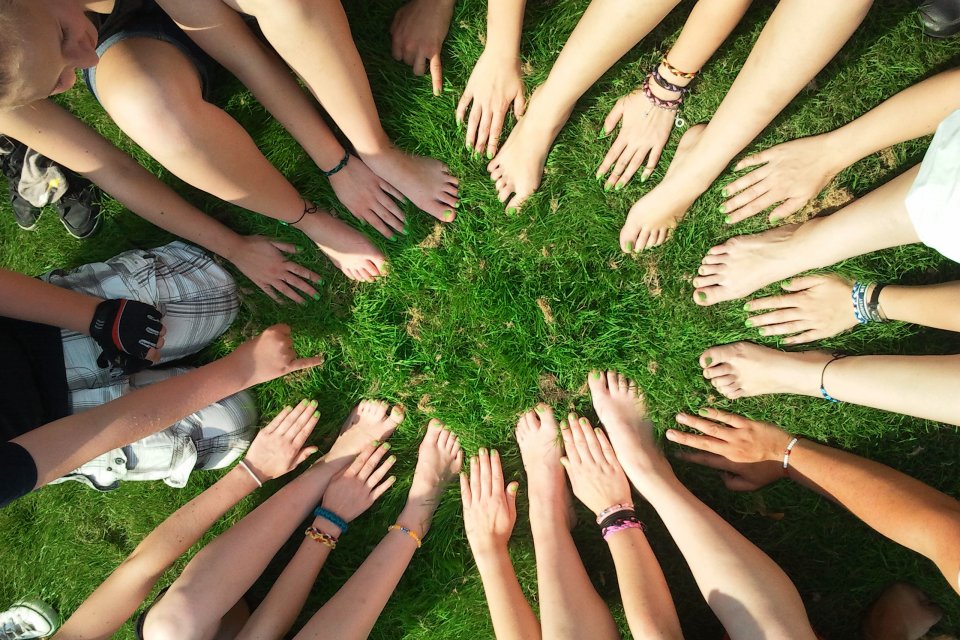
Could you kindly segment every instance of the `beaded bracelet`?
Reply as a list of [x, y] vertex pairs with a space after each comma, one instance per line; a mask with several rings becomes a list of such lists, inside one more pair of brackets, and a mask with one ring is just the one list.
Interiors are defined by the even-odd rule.
[[317, 507], [314, 512], [314, 516], [325, 519], [340, 529], [342, 534], [347, 532], [348, 528], [347, 522], [338, 515], [328, 510], [321, 507]]
[[388, 532], [396, 531], [400, 531], [414, 540], [416, 544], [418, 549], [422, 547], [422, 540], [420, 536], [415, 532], [399, 524], [395, 524], [388, 527]]
[[661, 64], [665, 66], [668, 71], [675, 76], [687, 79], [693, 79], [699, 74], [699, 70], [692, 72], [684, 72], [671, 65], [668, 61], [669, 51], [661, 58]]
[[645, 532], [645, 526], [640, 521], [633, 519], [635, 520], [626, 521], [618, 525], [608, 527], [602, 530], [602, 536], [605, 541], [609, 539], [609, 537], [616, 533], [630, 529], [639, 529]]
[[631, 506], [630, 508], [618, 510], [606, 516], [602, 521], [598, 523], [600, 528], [603, 529], [613, 524], [633, 518], [637, 518], [634, 510]]
[[783, 470], [784, 476], [789, 476], [789, 460], [793, 449], [799, 440], [800, 437], [794, 436], [788, 444], [784, 452], [783, 465]]
[[620, 504], [615, 504], [603, 510], [597, 515], [596, 520], [598, 525], [602, 523], [605, 518], [614, 513], [628, 510], [632, 512], [635, 511], [635, 506], [631, 503], [624, 503]]
[[310, 527], [304, 531], [305, 538], [308, 537], [315, 541], [320, 542], [332, 550], [336, 548], [338, 540], [339, 539], [313, 527]]
[[325, 177], [330, 177], [334, 175], [346, 167], [350, 159], [350, 155], [349, 151], [345, 150], [344, 156], [341, 160], [335, 167], [330, 170], [321, 170]]
[[868, 284], [856, 280], [853, 286], [851, 293], [851, 298], [853, 305], [854, 316], [859, 324], [867, 324], [870, 320], [865, 301], [865, 294]]

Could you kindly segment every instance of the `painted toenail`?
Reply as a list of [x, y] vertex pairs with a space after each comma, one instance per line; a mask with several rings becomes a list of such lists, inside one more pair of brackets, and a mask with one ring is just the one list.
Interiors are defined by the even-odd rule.
[[698, 297], [701, 301], [706, 301], [707, 297], [706, 293], [702, 291], [701, 291], [697, 293]]
[[386, 451], [390, 450], [391, 446], [389, 442], [385, 442], [382, 446], [383, 450]]
[[626, 251], [628, 252], [632, 252], [634, 247], [634, 243], [632, 242], [627, 242], [626, 245]]
[[748, 319], [745, 319], [744, 323], [746, 327], [752, 327], [752, 321], [750, 318], [746, 318]]
[[706, 366], [710, 366], [711, 365], [713, 361], [711, 357], [707, 357], [706, 356], [705, 361]]
[[510, 207], [507, 211], [509, 215], [514, 215], [517, 213], [517, 209], [514, 207]]
[[704, 417], [709, 415], [709, 411], [704, 408], [702, 408], [697, 411], [700, 416], [704, 416]]
[[444, 213], [445, 218], [448, 222], [452, 220], [454, 215], [452, 211], [447, 209]]
[[727, 212], [724, 204], [720, 204], [718, 208], [718, 212], [723, 213]]
[[601, 373], [597, 371], [595, 371], [591, 373], [591, 377], [594, 379], [598, 379], [601, 377]]

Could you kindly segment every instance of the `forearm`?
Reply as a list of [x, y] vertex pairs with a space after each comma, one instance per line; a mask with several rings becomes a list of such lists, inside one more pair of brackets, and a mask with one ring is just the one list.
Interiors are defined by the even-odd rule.
[[25, 448], [34, 459], [38, 472], [37, 488], [61, 476], [103, 453], [141, 439], [166, 427], [212, 403], [235, 393], [257, 382], [250, 377], [250, 372], [233, 362], [230, 355], [215, 362], [132, 392], [113, 401], [78, 414], [68, 416], [17, 437], [13, 441]]
[[[293, 625], [308, 597], [325, 562], [329, 556], [331, 549], [324, 544], [305, 536], [297, 552], [287, 565], [263, 601], [257, 608], [238, 636], [236, 640], [262, 640], [283, 638]], [[332, 536], [338, 532], [323, 519], [315, 519], [312, 526]]]
[[488, 3], [486, 45], [484, 51], [511, 60], [518, 60], [520, 52], [520, 41], [526, 0], [490, 0]]
[[212, 486], [171, 515], [143, 540], [128, 558], [84, 602], [65, 623], [55, 637], [59, 640], [99, 638], [110, 638], [138, 608], [170, 565], [198, 541], [203, 534], [230, 509], [257, 487], [247, 473], [235, 467]]
[[368, 637], [376, 621], [405, 571], [417, 548], [413, 541], [406, 535], [396, 531], [387, 534], [370, 555], [337, 593], [315, 614], [304, 628], [295, 636], [295, 640], [334, 638], [341, 640], [362, 640]]
[[960, 331], [960, 317], [956, 312], [956, 302], [960, 293], [960, 281], [924, 286], [912, 286], [890, 285], [882, 289], [879, 298], [879, 306], [887, 318], [950, 331]]
[[960, 503], [953, 498], [919, 481], [882, 464], [807, 440], [799, 440], [790, 457], [790, 478], [824, 495], [847, 509], [869, 526], [890, 539], [927, 557], [937, 565], [953, 588], [959, 592], [958, 575], [960, 571]]
[[[699, 0], [684, 25], [676, 42], [669, 52], [669, 62], [678, 69], [689, 72], [699, 71], [712, 56], [740, 21], [751, 4], [753, 0]], [[666, 76], [671, 82], [687, 84], [682, 78], [675, 77], [668, 72]]]
[[83, 334], [89, 334], [89, 327], [97, 306], [102, 300], [98, 298], [55, 286], [11, 271], [0, 269], [0, 315], [11, 318], [44, 324], [67, 329]]
[[497, 640], [535, 640], [541, 637], [540, 625], [522, 591], [518, 581], [506, 547], [498, 549], [474, 553], [478, 570], [481, 577]]
[[636, 638], [682, 638], [679, 620], [670, 592], [661, 568], [643, 532], [638, 529], [628, 529], [609, 536], [608, 545], [614, 561], [623, 604], [631, 633]]
[[824, 135], [825, 153], [836, 159], [837, 171], [871, 154], [895, 144], [933, 133], [940, 122], [960, 106], [960, 68], [941, 73], [904, 90], [879, 105], [859, 118], [836, 130]]

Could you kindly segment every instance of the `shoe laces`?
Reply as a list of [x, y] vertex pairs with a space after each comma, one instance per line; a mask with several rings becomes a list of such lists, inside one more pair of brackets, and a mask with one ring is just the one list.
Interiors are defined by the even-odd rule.
[[[20, 640], [26, 637], [27, 633], [36, 632], [35, 626], [23, 620], [18, 614], [14, 613], [2, 621], [0, 625], [0, 640]], [[32, 635], [31, 637], [37, 637]]]

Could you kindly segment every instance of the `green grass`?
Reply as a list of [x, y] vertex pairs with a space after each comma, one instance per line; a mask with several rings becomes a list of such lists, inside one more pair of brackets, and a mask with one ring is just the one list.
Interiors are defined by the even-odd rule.
[[[548, 159], [544, 184], [519, 215], [504, 214], [484, 170], [485, 161], [471, 161], [454, 120], [455, 103], [482, 48], [486, 6], [478, 0], [460, 1], [447, 44], [444, 94], [434, 99], [428, 82], [390, 58], [387, 30], [398, 0], [385, 3], [347, 3], [387, 131], [407, 150], [442, 158], [461, 179], [462, 204], [456, 224], [444, 227], [429, 249], [420, 246], [435, 228], [430, 217], [412, 212], [412, 233], [395, 243], [377, 241], [391, 259], [391, 276], [376, 286], [347, 283], [320, 255], [308, 252], [302, 261], [325, 276], [321, 301], [278, 307], [250, 286], [235, 328], [201, 357], [222, 356], [247, 336], [276, 321], [291, 323], [300, 353], [324, 353], [327, 362], [316, 371], [256, 389], [264, 417], [304, 396], [320, 399], [323, 416], [316, 440], [328, 441], [343, 415], [363, 396], [403, 403], [409, 416], [394, 439], [400, 482], [371, 512], [361, 518], [325, 567], [301, 621], [320, 606], [350, 575], [400, 509], [415, 460], [416, 445], [429, 417], [439, 417], [459, 433], [469, 454], [481, 445], [500, 448], [510, 476], [523, 478], [512, 430], [518, 412], [540, 400], [591, 412], [583, 381], [591, 367], [614, 367], [636, 378], [647, 392], [655, 423], [665, 429], [674, 413], [712, 403], [887, 463], [954, 496], [960, 496], [960, 441], [953, 428], [863, 408], [794, 397], [764, 397], [731, 402], [717, 397], [700, 374], [696, 356], [709, 345], [759, 337], [744, 326], [740, 301], [703, 310], [692, 303], [690, 279], [706, 249], [730, 236], [765, 228], [759, 217], [729, 229], [716, 211], [727, 176], [699, 199], [668, 245], [635, 258], [620, 253], [616, 236], [630, 205], [661, 178], [676, 145], [677, 131], [648, 186], [635, 181], [621, 192], [604, 193], [592, 176], [610, 141], [597, 140], [602, 119], [618, 97], [633, 88], [652, 59], [674, 40], [692, 4], [687, 1], [582, 98]], [[939, 631], [960, 633], [960, 603], [932, 563], [882, 538], [831, 502], [786, 482], [749, 496], [728, 493], [712, 472], [678, 465], [679, 474], [700, 497], [781, 564], [799, 588], [815, 626], [830, 638], [854, 638], [860, 613], [886, 583], [906, 579], [925, 589], [947, 612]], [[157, 483], [131, 483], [102, 496], [79, 486], [50, 486], [0, 511], [0, 603], [39, 594], [69, 615], [154, 526], [216, 480], [216, 473], [197, 473], [183, 491]], [[924, 77], [949, 67], [960, 48], [960, 40], [934, 41], [921, 35], [911, 3], [879, 2], [852, 40], [747, 151], [835, 128]], [[379, 639], [474, 638], [492, 636], [482, 589], [462, 531], [457, 491], [450, 489], [423, 551], [418, 554], [371, 636]], [[0, 216], [0, 264], [31, 274], [106, 258], [126, 249], [157, 245], [171, 238], [110, 201], [105, 225], [96, 238], [80, 243], [66, 237], [54, 215], [47, 214], [34, 234], [19, 233], [9, 215]], [[325, 205], [339, 208], [318, 169], [236, 81], [226, 80], [216, 96], [298, 188]], [[83, 89], [63, 97], [73, 110], [206, 210], [244, 232], [265, 233], [307, 245], [295, 231], [221, 203], [183, 186], [125, 139]], [[717, 108], [772, 9], [759, 2], [706, 68], [683, 113], [690, 123], [707, 121]], [[522, 44], [528, 89], [542, 82], [587, 2], [583, 0], [544, 0], [530, 5]], [[718, 638], [722, 634], [676, 548], [650, 508], [641, 507], [689, 638]], [[907, 247], [844, 262], [836, 268], [846, 275], [935, 283], [960, 276], [957, 266], [923, 247]], [[854, 353], [956, 353], [957, 336], [910, 326], [887, 325], [860, 328], [825, 344]], [[928, 140], [919, 140], [867, 158], [840, 174], [836, 186], [862, 195], [920, 159]], [[587, 567], [626, 632], [613, 566], [588, 517], [575, 532]], [[511, 549], [521, 583], [534, 603], [537, 589], [524, 494]], [[204, 538], [205, 544], [269, 494], [269, 489], [241, 503]], [[293, 550], [288, 544], [256, 589], [262, 595]], [[189, 553], [159, 583], [167, 586], [190, 558]], [[547, 322], [537, 300], [548, 304], [555, 321]]]

